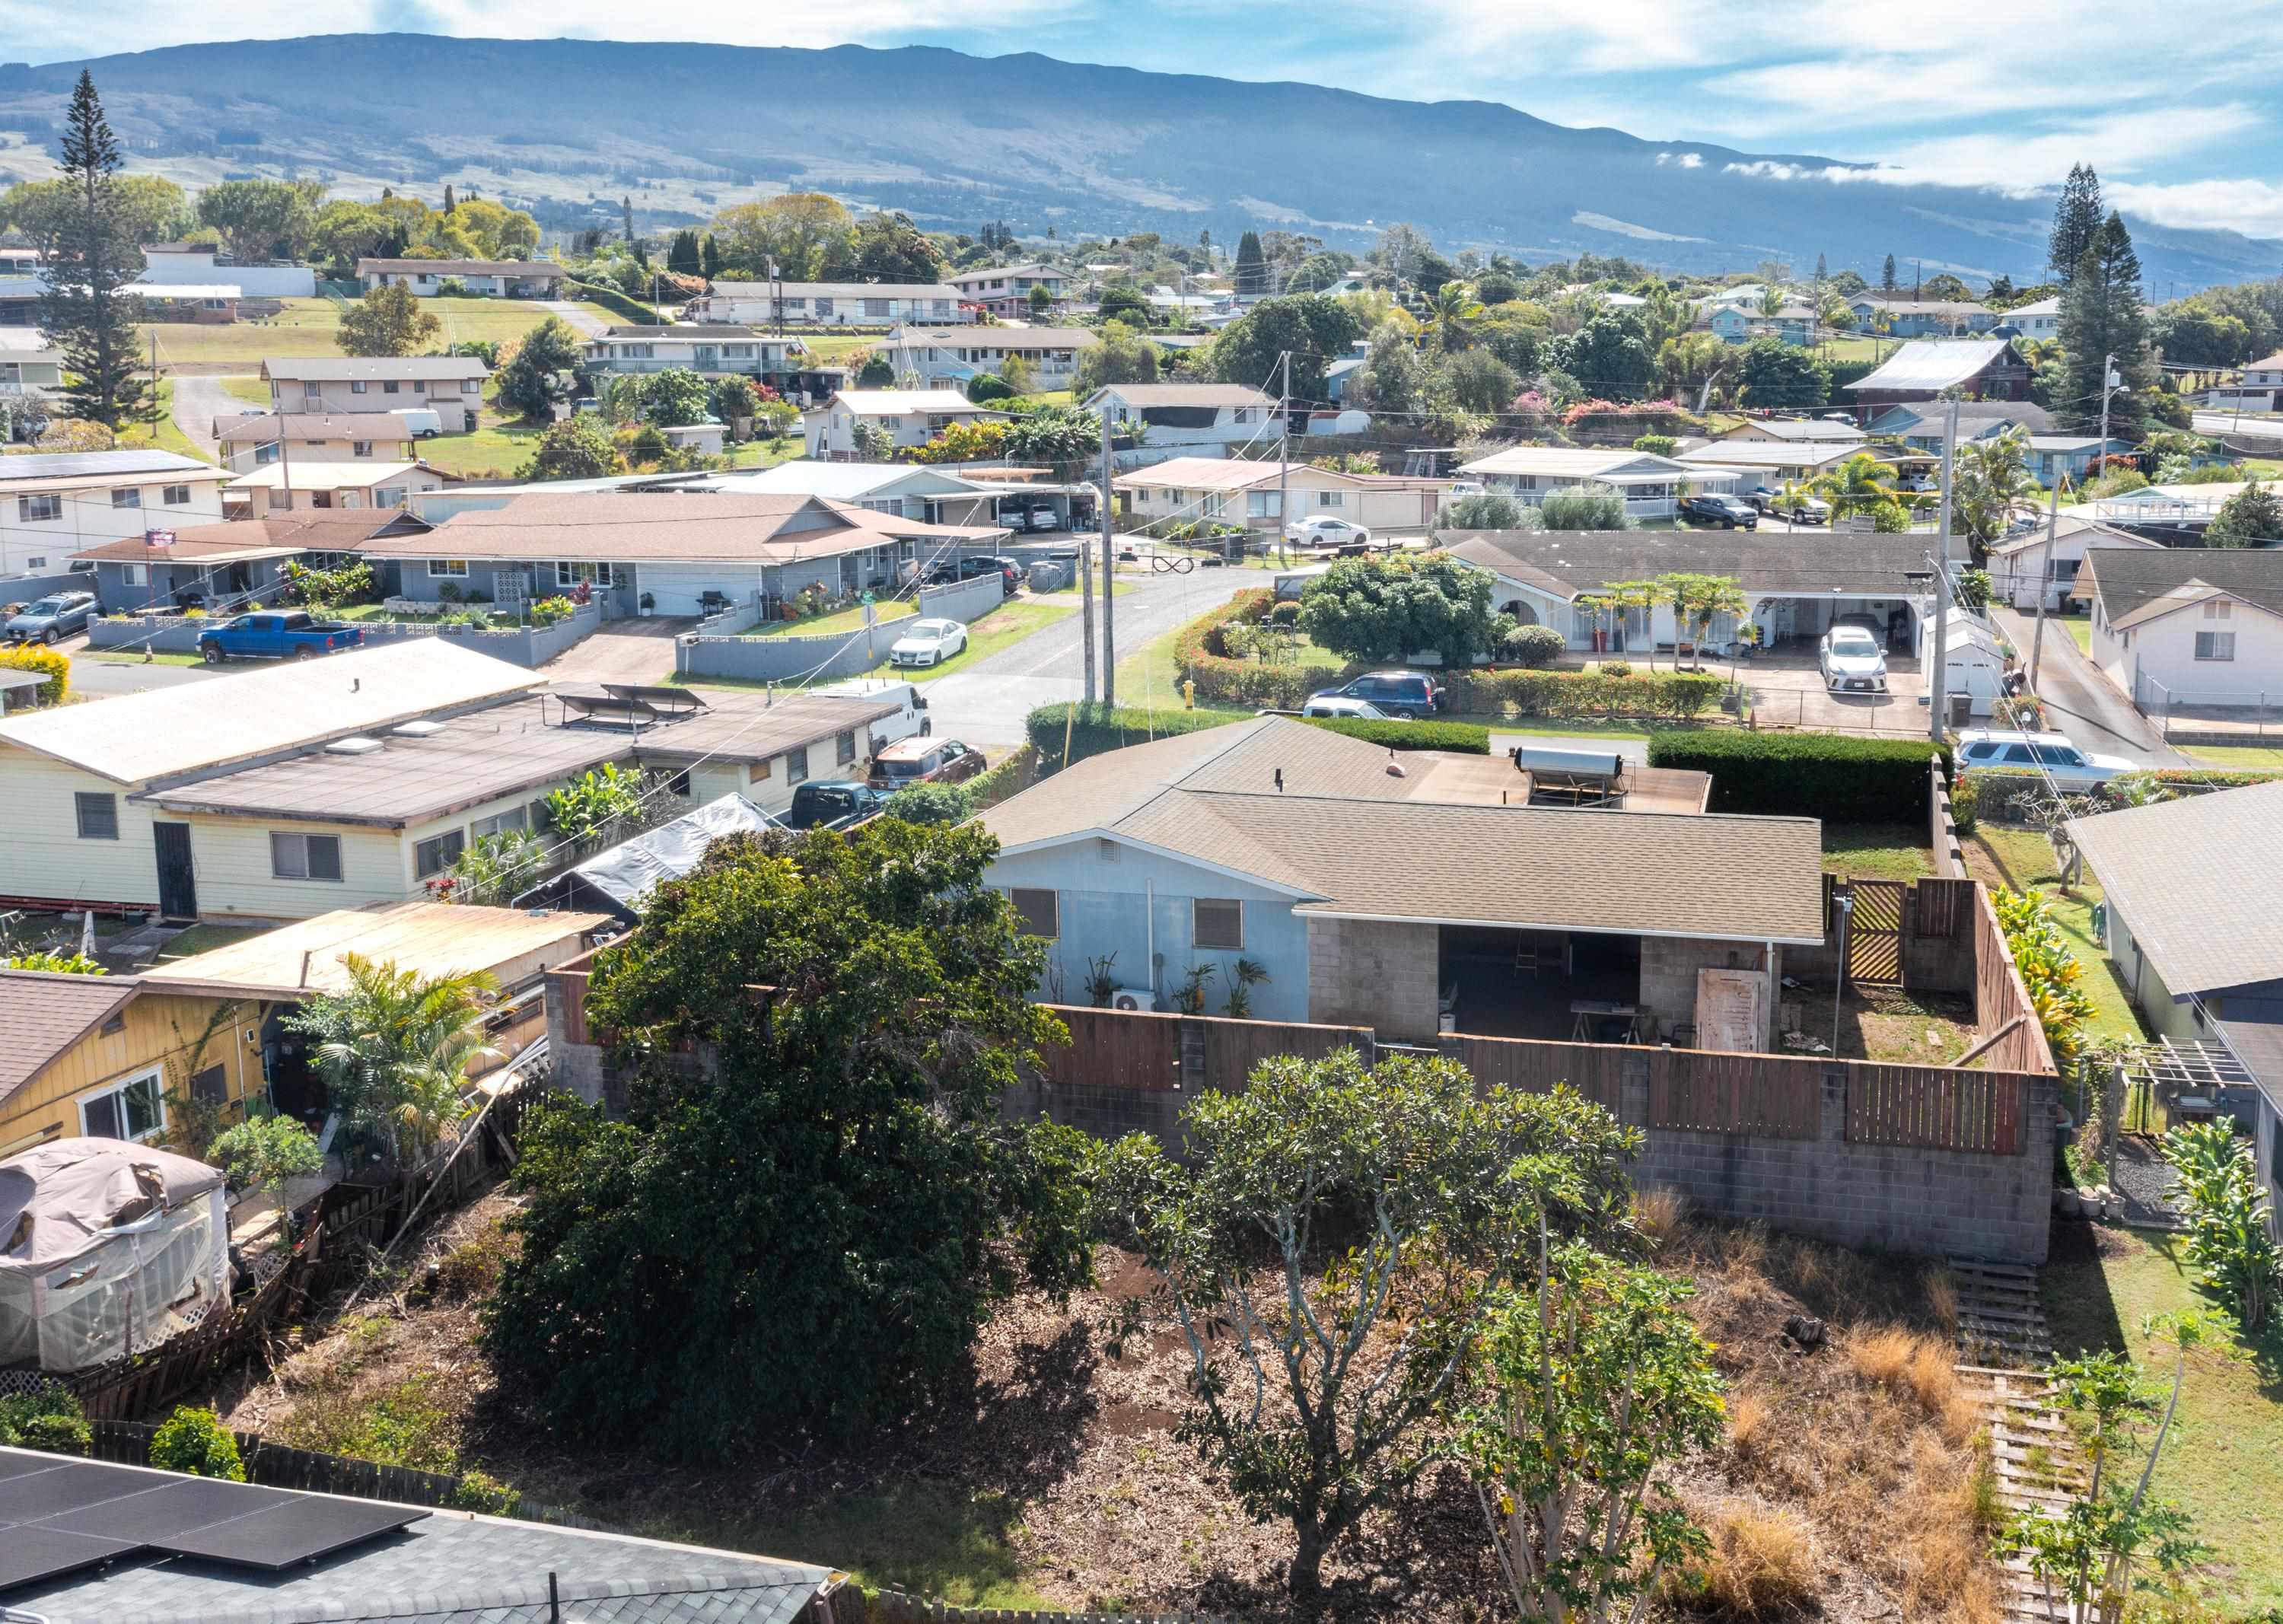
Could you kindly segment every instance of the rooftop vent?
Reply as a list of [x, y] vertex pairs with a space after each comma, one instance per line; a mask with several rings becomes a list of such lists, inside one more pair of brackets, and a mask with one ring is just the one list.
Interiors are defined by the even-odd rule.
[[384, 746], [381, 739], [367, 736], [352, 736], [331, 742], [323, 747], [324, 753], [346, 755], [362, 755], [380, 752]]
[[393, 736], [406, 738], [425, 738], [434, 736], [445, 730], [445, 725], [439, 722], [423, 719], [409, 722], [393, 728], [391, 731]]

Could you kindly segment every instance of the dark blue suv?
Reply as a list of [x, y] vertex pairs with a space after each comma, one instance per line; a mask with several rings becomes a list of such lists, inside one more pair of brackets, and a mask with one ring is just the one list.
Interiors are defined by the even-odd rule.
[[1338, 688], [1321, 691], [1312, 698], [1342, 697], [1367, 700], [1391, 717], [1413, 720], [1430, 718], [1445, 701], [1445, 689], [1426, 672], [1401, 670], [1367, 673]]

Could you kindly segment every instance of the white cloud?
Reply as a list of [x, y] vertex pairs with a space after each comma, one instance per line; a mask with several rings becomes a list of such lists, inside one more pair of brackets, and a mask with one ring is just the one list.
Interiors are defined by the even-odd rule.
[[1667, 151], [1658, 152], [1656, 157], [1656, 163], [1660, 166], [1673, 164], [1683, 169], [1695, 169], [1702, 168], [1705, 160], [1702, 153], [1694, 152], [1679, 152]]
[[2110, 201], [2135, 215], [2169, 227], [2232, 230], [2254, 237], [2283, 238], [2283, 185], [2259, 178], [2213, 179], [2167, 184], [2123, 183], [2104, 183], [2104, 194]]

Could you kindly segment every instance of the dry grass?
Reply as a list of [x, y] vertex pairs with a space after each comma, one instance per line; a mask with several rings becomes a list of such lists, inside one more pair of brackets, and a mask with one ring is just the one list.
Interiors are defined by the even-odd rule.
[[1901, 1396], [1911, 1397], [1940, 1426], [1947, 1441], [1954, 1444], [1967, 1443], [1981, 1423], [1980, 1410], [1963, 1393], [1955, 1370], [1956, 1354], [1950, 1344], [1928, 1335], [1895, 1327], [1849, 1337], [1845, 1347], [1849, 1360], [1858, 1374]]
[[1690, 1604], [1697, 1610], [1725, 1619], [1753, 1620], [1795, 1617], [1807, 1611], [1816, 1600], [1819, 1590], [1809, 1533], [1798, 1518], [1788, 1512], [1765, 1511], [1747, 1503], [1725, 1506], [1710, 1522], [1712, 1550]]
[[1936, 1266], [1928, 1268], [1925, 1279], [1925, 1287], [1929, 1311], [1945, 1336], [1955, 1337], [1959, 1321], [1959, 1301], [1956, 1283], [1947, 1269]]
[[1754, 1392], [1738, 1394], [1727, 1405], [1727, 1435], [1731, 1448], [1741, 1457], [1750, 1458], [1759, 1442], [1765, 1441], [1765, 1430], [1771, 1413], [1771, 1407], [1764, 1397]]
[[1687, 1206], [1686, 1196], [1670, 1190], [1636, 1191], [1632, 1198], [1632, 1217], [1636, 1227], [1653, 1249], [1663, 1245], [1679, 1232], [1687, 1219]]

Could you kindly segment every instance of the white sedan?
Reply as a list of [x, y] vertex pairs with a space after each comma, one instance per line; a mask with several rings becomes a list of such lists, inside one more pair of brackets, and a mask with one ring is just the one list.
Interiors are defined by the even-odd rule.
[[1287, 527], [1287, 538], [1309, 545], [1326, 546], [1369, 545], [1372, 533], [1367, 527], [1336, 515], [1321, 513], [1291, 522]]
[[1821, 640], [1820, 669], [1827, 688], [1836, 692], [1850, 689], [1880, 693], [1888, 691], [1888, 674], [1882, 648], [1869, 629], [1858, 624], [1843, 622], [1835, 626]]
[[894, 667], [934, 667], [966, 650], [970, 635], [966, 625], [953, 620], [932, 619], [919, 621], [890, 647], [890, 661]]

